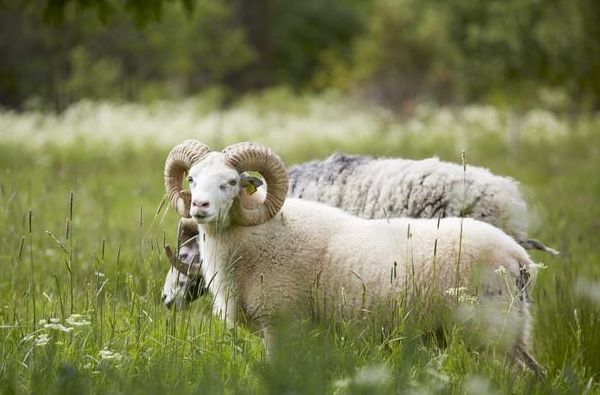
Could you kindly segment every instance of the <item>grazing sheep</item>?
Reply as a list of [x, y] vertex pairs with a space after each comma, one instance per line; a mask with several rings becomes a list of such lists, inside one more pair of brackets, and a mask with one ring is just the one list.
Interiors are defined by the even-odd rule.
[[199, 275], [198, 271], [193, 269], [198, 267], [200, 260], [199, 246], [197, 241], [198, 231], [196, 222], [191, 219], [181, 219], [178, 228], [178, 260], [168, 246], [165, 251], [171, 265], [168, 272], [163, 289], [162, 300], [166, 307], [171, 308], [173, 305], [180, 308], [208, 292], [203, 277]]
[[[238, 322], [260, 326], [269, 340], [272, 318], [284, 312], [325, 320], [359, 316], [365, 312], [377, 310], [391, 300], [403, 301], [410, 307], [416, 304], [415, 298], [422, 298], [421, 290], [427, 289], [431, 296], [450, 301], [454, 298], [446, 294], [449, 289], [462, 289], [477, 296], [480, 307], [497, 319], [502, 316], [511, 325], [503, 325], [498, 335], [509, 340], [510, 348], [506, 351], [520, 363], [540, 373], [544, 370], [528, 352], [531, 318], [528, 306], [527, 291], [532, 283], [536, 270], [525, 250], [510, 237], [494, 226], [473, 219], [449, 218], [439, 220], [402, 218], [371, 220], [355, 217], [339, 209], [320, 203], [286, 197], [288, 181], [284, 164], [270, 149], [253, 143], [234, 144], [219, 152], [211, 152], [207, 146], [197, 141], [189, 140], [172, 149], [165, 164], [165, 183], [170, 203], [184, 217], [190, 216], [198, 223], [201, 264], [197, 265], [214, 297], [214, 312], [224, 318], [229, 327]], [[245, 171], [257, 171], [266, 181], [266, 198], [259, 204], [241, 191], [251, 182]], [[181, 182], [185, 171], [189, 174], [190, 192], [181, 191]]]
[[[510, 178], [494, 175], [484, 168], [470, 166], [465, 169], [460, 165], [441, 161], [435, 158], [423, 160], [412, 160], [393, 158], [376, 159], [368, 156], [336, 154], [322, 161], [314, 161], [290, 167], [288, 171], [289, 182], [288, 197], [292, 197], [322, 202], [363, 218], [393, 218], [397, 217], [428, 218], [465, 216], [487, 222], [500, 228], [513, 237], [525, 248], [542, 250], [552, 254], [558, 253], [535, 239], [527, 239], [526, 234], [528, 219], [526, 204], [519, 192], [517, 183]], [[204, 279], [200, 276], [179, 276], [176, 269], [170, 268], [163, 289], [163, 300], [167, 306], [178, 306], [194, 300], [196, 296], [205, 292], [198, 292]], [[186, 299], [173, 304], [173, 299], [180, 299], [186, 294]], [[195, 228], [188, 226], [190, 234], [194, 235]], [[189, 286], [195, 291], [190, 293], [184, 289]]]

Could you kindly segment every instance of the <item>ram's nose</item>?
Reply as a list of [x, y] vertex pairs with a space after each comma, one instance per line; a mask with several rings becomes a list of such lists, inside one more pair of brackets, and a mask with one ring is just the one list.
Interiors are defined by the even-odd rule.
[[206, 200], [194, 199], [192, 202], [192, 206], [201, 209], [205, 209], [209, 208], [210, 205], [208, 200]]

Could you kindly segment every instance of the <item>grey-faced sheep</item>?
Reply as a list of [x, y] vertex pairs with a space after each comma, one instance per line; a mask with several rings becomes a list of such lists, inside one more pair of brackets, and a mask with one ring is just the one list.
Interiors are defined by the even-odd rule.
[[[500, 228], [513, 237], [525, 248], [542, 250], [552, 254], [558, 253], [535, 239], [527, 239], [528, 214], [526, 204], [519, 191], [517, 183], [510, 178], [495, 175], [481, 167], [469, 166], [465, 169], [461, 165], [440, 161], [435, 158], [423, 160], [411, 160], [396, 158], [373, 158], [368, 156], [336, 154], [322, 161], [314, 161], [290, 167], [288, 171], [289, 186], [287, 196], [322, 202], [362, 218], [393, 218], [397, 217], [428, 218], [464, 216], [484, 221]], [[163, 300], [166, 306], [180, 306], [193, 300], [202, 293], [202, 283], [206, 283], [195, 265], [189, 276], [180, 274], [178, 270], [171, 267], [167, 275], [163, 289]], [[186, 231], [186, 240], [198, 233], [195, 226], [186, 219], [182, 219], [181, 225]], [[260, 200], [265, 192], [262, 188], [248, 200]], [[192, 247], [199, 256], [198, 244], [187, 246], [185, 253]]]
[[[464, 289], [478, 297], [480, 308], [494, 312], [495, 318], [504, 317], [513, 330], [499, 331], [510, 338], [510, 353], [519, 362], [538, 372], [544, 371], [528, 351], [531, 316], [528, 308], [527, 293], [535, 275], [535, 266], [523, 248], [512, 238], [494, 226], [473, 219], [449, 218], [439, 220], [402, 218], [371, 220], [358, 218], [339, 209], [315, 202], [286, 197], [288, 185], [287, 173], [281, 160], [268, 148], [252, 143], [235, 144], [215, 153], [199, 141], [186, 141], [171, 150], [165, 165], [165, 184], [171, 205], [183, 216], [191, 216], [198, 224], [201, 263], [199, 268], [214, 298], [214, 311], [231, 326], [238, 322], [260, 326], [268, 337], [272, 318], [280, 313], [291, 311], [298, 317], [314, 317], [325, 320], [356, 316], [365, 311], [374, 311], [391, 299], [402, 299], [410, 306], [416, 301], [415, 289], [426, 286], [436, 297], [449, 299], [448, 290]], [[263, 203], [249, 202], [242, 190], [247, 182], [246, 171], [260, 172], [266, 183], [266, 194]], [[184, 172], [189, 174], [190, 193], [182, 191], [181, 185]], [[322, 300], [328, 309], [315, 308], [314, 300]], [[396, 275], [389, 277], [393, 267]]]

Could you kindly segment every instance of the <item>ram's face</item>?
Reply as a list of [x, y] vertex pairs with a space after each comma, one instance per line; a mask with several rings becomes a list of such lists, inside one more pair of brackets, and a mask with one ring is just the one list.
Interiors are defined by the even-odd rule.
[[[174, 267], [170, 267], [166, 277], [162, 295], [162, 301], [167, 308], [175, 307], [179, 309], [184, 307], [206, 292], [204, 279], [201, 275], [191, 278], [179, 271]], [[191, 242], [181, 246], [179, 252], [179, 260], [187, 264], [191, 264], [199, 262], [199, 251], [197, 242]]]
[[240, 176], [238, 172], [225, 163], [225, 157], [222, 153], [212, 152], [203, 160], [190, 169], [188, 177], [191, 195], [191, 200], [190, 215], [199, 223], [208, 223], [215, 222], [220, 218], [226, 215], [235, 197], [239, 194], [240, 188]]

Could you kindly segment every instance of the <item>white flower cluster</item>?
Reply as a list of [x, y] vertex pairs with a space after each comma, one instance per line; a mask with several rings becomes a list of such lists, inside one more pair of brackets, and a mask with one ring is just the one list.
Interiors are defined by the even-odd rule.
[[27, 336], [22, 339], [23, 342], [28, 342], [33, 340], [36, 346], [45, 346], [51, 339], [47, 334], [41, 333], [43, 334], [36, 335], [32, 334]]
[[61, 331], [67, 333], [71, 332], [74, 328], [72, 327], [65, 326], [60, 323], [60, 319], [54, 318], [50, 318], [49, 320], [43, 319], [38, 322], [38, 325], [43, 327], [43, 328], [56, 330]]
[[118, 353], [119, 352], [114, 352], [106, 348], [105, 348], [99, 352], [99, 355], [102, 360], [113, 360], [118, 361], [122, 360], [122, 354]]
[[56, 318], [43, 319], [38, 322], [38, 325], [46, 329], [51, 329], [60, 331], [68, 333], [75, 329], [75, 327], [85, 326], [92, 324], [88, 317], [84, 316], [80, 314], [73, 314], [64, 321], [71, 326], [66, 326], [62, 324], [60, 319]]
[[[70, 326], [62, 325], [60, 318], [54, 318], [42, 319], [38, 321], [39, 331], [51, 330], [65, 333], [69, 333], [73, 331], [78, 327], [89, 325], [91, 324], [90, 317], [79, 314], [73, 314], [64, 321]], [[43, 332], [39, 334], [30, 334], [24, 337], [21, 341], [28, 342], [34, 340], [36, 346], [45, 346], [52, 338]]]
[[503, 266], [499, 266], [498, 268], [494, 270], [494, 272], [503, 276], [507, 274], [507, 271], [505, 267]]
[[73, 314], [68, 318], [67, 317], [66, 322], [73, 327], [77, 327], [89, 325], [91, 324], [91, 322], [87, 316], [84, 316], [80, 314]]
[[[490, 106], [473, 105], [452, 109], [429, 105], [420, 105], [409, 119], [400, 119], [386, 109], [372, 105], [357, 104], [334, 93], [305, 97], [296, 97], [289, 94], [277, 97], [273, 92], [242, 101], [232, 108], [220, 110], [207, 106], [203, 97], [171, 102], [144, 104], [81, 101], [74, 104], [61, 115], [32, 112], [20, 113], [0, 110], [0, 140], [4, 142], [25, 142], [43, 147], [48, 142], [59, 145], [89, 143], [121, 144], [130, 143], [134, 145], [152, 141], [161, 146], [170, 147], [189, 137], [223, 145], [242, 140], [253, 139], [271, 146], [279, 152], [291, 146], [314, 139], [336, 143], [374, 139], [392, 143], [401, 136], [416, 135], [425, 142], [438, 141], [443, 137], [452, 138], [459, 147], [467, 147], [470, 140], [495, 135], [505, 140], [554, 141], [570, 134], [568, 121], [548, 111], [534, 110], [517, 117], [509, 112]], [[600, 116], [589, 119], [596, 130], [600, 125]]]
[[467, 291], [466, 287], [460, 287], [456, 288], [452, 287], [445, 291], [446, 294], [453, 297], [456, 297], [460, 303], [477, 304], [478, 300], [477, 296], [471, 294]]

